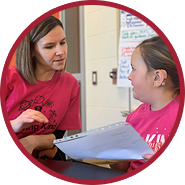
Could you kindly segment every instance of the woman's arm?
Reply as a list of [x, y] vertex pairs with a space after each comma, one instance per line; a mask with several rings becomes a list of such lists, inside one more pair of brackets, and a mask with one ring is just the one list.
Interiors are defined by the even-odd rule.
[[[64, 159], [59, 157], [59, 156], [63, 156], [65, 159], [65, 154], [61, 151], [55, 146], [56, 147], [51, 148], [53, 149], [48, 149], [40, 151], [38, 157], [38, 158], [42, 158], [45, 157], [49, 159], [53, 159], [54, 157], [58, 160]], [[56, 139], [64, 138], [63, 137], [66, 131], [64, 130], [56, 130], [52, 133], [54, 134]], [[58, 155], [57, 153], [58, 151]]]
[[54, 145], [53, 142], [56, 139], [62, 138], [65, 133], [65, 130], [56, 130], [52, 133], [47, 135], [31, 135], [26, 137], [19, 140], [25, 148], [31, 155], [35, 149], [36, 150], [40, 151], [39, 154], [39, 158], [42, 158], [44, 156], [48, 156], [46, 157], [52, 158], [54, 157], [57, 151], [57, 147], [53, 148]]
[[46, 135], [32, 135], [22, 138], [19, 140], [21, 143], [30, 154], [34, 153], [33, 152], [33, 150], [40, 150], [38, 151], [48, 149], [54, 148], [52, 147], [54, 146], [53, 142], [56, 138], [54, 134], [50, 134]]

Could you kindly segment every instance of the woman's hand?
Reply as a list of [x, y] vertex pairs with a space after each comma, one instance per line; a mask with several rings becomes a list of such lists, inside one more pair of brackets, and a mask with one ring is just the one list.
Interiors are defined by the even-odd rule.
[[56, 145], [54, 148], [50, 149], [43, 150], [39, 152], [39, 154], [38, 158], [40, 158], [40, 159], [44, 157], [48, 157], [46, 158], [51, 159], [56, 155], [58, 149], [57, 149]]
[[33, 153], [33, 151], [36, 147], [37, 146], [35, 136], [33, 135], [32, 135], [22, 138], [19, 140], [23, 146], [23, 148], [24, 146], [26, 150], [31, 154]]
[[[34, 152], [32, 151], [37, 151], [39, 152], [43, 150], [52, 149], [54, 145], [53, 142], [56, 138], [54, 134], [47, 134], [45, 135], [30, 135], [26, 137], [22, 138], [19, 140], [25, 149], [31, 154]], [[45, 155], [41, 153], [40, 155]]]
[[14, 131], [15, 132], [20, 132], [22, 129], [30, 127], [30, 126], [36, 122], [47, 123], [48, 121], [48, 119], [40, 112], [35, 110], [29, 109], [28, 109], [25, 111], [19, 116], [14, 120], [10, 121], [11, 124]]
[[[160, 157], [151, 165], [150, 166], [154, 171], [160, 175], [160, 176], [165, 177], [165, 162], [177, 162], [177, 157], [175, 156], [162, 156]], [[145, 154], [141, 156], [143, 157], [145, 162], [149, 160], [153, 155], [149, 154]]]

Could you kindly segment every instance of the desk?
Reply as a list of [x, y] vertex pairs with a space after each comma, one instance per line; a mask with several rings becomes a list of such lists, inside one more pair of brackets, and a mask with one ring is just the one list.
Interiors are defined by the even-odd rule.
[[38, 159], [38, 161], [47, 167], [56, 172], [66, 176], [71, 177], [78, 179], [89, 180], [99, 180], [111, 178], [119, 176], [124, 174], [124, 172], [116, 170], [114, 170], [106, 168], [93, 165], [84, 163], [76, 162], [61, 161], [49, 160]]

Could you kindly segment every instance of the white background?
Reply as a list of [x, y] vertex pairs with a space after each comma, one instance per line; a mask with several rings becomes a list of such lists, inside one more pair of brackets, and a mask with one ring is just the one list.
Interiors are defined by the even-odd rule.
[[[184, 3], [182, 0], [178, 0], [177, 3], [177, 15], [178, 19], [177, 24], [177, 30], [178, 48], [178, 55], [180, 59], [183, 69], [185, 70], [185, 57], [183, 52], [184, 52], [185, 39], [184, 36], [184, 19], [183, 21], [184, 13]], [[184, 126], [185, 120], [185, 116], [183, 116], [178, 132], [178, 152], [178, 156], [177, 160], [182, 163], [181, 164], [182, 168], [181, 169], [182, 179], [181, 184], [185, 184], [185, 179], [183, 175], [184, 174], [185, 174], [185, 164], [183, 148], [184, 144], [183, 144], [185, 137], [184, 139], [183, 135], [185, 131], [185, 124]], [[5, 184], [4, 177], [4, 172], [5, 166], [4, 168], [4, 163], [1, 163], [0, 166], [1, 172], [2, 172], [0, 184], [3, 185]], [[0, 10], [1, 8], [1, 2], [0, 4]], [[0, 154], [1, 156], [1, 152], [0, 150]], [[1, 52], [1, 47], [0, 50]], [[1, 13], [0, 15], [1, 17]], [[1, 68], [0, 70], [1, 72]], [[0, 149], [1, 151], [1, 147]], [[1, 126], [0, 128], [1, 129]], [[1, 134], [1, 131], [0, 132]]]

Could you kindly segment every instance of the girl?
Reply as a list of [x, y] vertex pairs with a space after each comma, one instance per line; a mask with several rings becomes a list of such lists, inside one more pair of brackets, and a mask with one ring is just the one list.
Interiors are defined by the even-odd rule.
[[[135, 129], [143, 138], [153, 150], [156, 153], [160, 148], [168, 137], [172, 129], [175, 122], [178, 111], [179, 106], [180, 92], [180, 88], [178, 74], [175, 63], [168, 48], [160, 37], [157, 36], [150, 39], [144, 41], [139, 45], [136, 48], [132, 55], [131, 60], [132, 71], [128, 77], [131, 82], [133, 86], [133, 94], [134, 98], [143, 102], [138, 108], [127, 117], [126, 122], [130, 123]], [[134, 161], [130, 163], [119, 163], [112, 165], [112, 169], [113, 168], [119, 169], [125, 171], [129, 171], [134, 169], [138, 167], [145, 162], [142, 160], [139, 161]], [[146, 160], [150, 159], [153, 155], [146, 155], [141, 156]]]
[[76, 79], [66, 71], [67, 61], [67, 48], [66, 37], [64, 32], [62, 23], [57, 18], [50, 16], [44, 20], [31, 30], [21, 42], [16, 51], [16, 66], [9, 68], [6, 80], [6, 104], [7, 112], [9, 116], [10, 122], [14, 131], [22, 144], [28, 152], [36, 157], [40, 157], [47, 156], [47, 157], [65, 160], [65, 156], [59, 150], [56, 156], [57, 149], [53, 144], [53, 140], [63, 137], [66, 130], [77, 130], [81, 128], [80, 119], [79, 103], [80, 95], [80, 88]]

